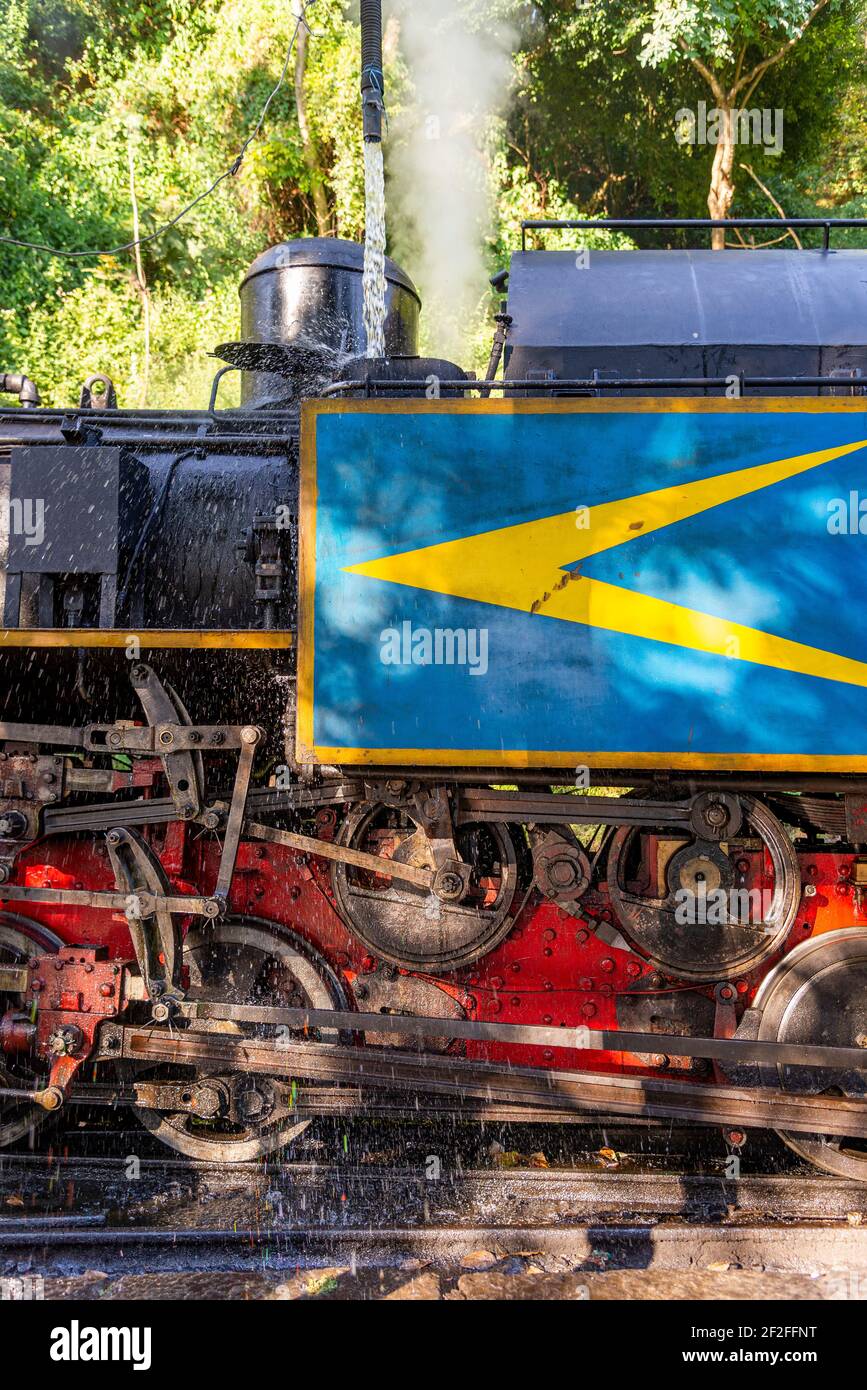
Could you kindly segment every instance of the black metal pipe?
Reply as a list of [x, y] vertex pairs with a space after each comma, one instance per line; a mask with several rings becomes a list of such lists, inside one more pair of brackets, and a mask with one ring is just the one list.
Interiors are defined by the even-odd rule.
[[[485, 379], [486, 383], [494, 383], [499, 366], [502, 359], [510, 327], [513, 321], [512, 316], [507, 313], [507, 306], [504, 300], [502, 310], [495, 316], [496, 328], [488, 368]], [[491, 385], [481, 391], [482, 398], [490, 397]]]
[[[589, 377], [540, 380], [521, 378], [479, 381], [471, 379], [438, 381], [440, 391], [480, 392], [486, 397], [492, 390], [519, 391], [527, 395], [579, 392], [586, 395], [646, 390], [654, 392], [671, 389], [731, 389], [732, 377], [613, 378]], [[864, 389], [860, 379], [832, 376], [804, 376], [748, 377], [742, 374], [739, 378], [742, 390], [798, 387], [842, 389], [859, 395]], [[418, 379], [371, 379], [354, 379], [335, 382], [321, 392], [323, 399], [343, 394], [351, 390], [364, 390], [368, 396], [375, 391], [385, 395], [418, 389]]]
[[0, 373], [0, 392], [18, 395], [20, 401], [23, 408], [30, 409], [37, 407], [42, 403], [37, 387], [24, 373], [12, 373], [6, 374]]
[[384, 108], [384, 84], [382, 38], [382, 0], [361, 0], [362, 77], [361, 82], [364, 142], [379, 143], [382, 139], [382, 120]]
[[220, 383], [223, 377], [229, 373], [239, 370], [235, 365], [227, 365], [220, 368], [215, 375], [212, 384], [209, 402], [209, 414], [213, 415], [215, 411]]

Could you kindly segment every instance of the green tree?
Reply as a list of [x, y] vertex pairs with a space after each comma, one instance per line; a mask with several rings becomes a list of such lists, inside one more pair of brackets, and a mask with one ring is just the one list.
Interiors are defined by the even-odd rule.
[[[577, 7], [573, 0], [536, 0], [519, 57], [519, 91], [509, 123], [509, 158], [538, 183], [542, 199], [551, 179], [596, 216], [707, 215], [711, 159], [725, 152], [678, 142], [677, 113], [685, 107], [695, 111], [701, 99], [712, 107], [714, 95], [700, 70], [675, 39], [672, 20], [700, 25], [692, 35], [698, 61], [730, 89], [742, 54], [741, 79], [765, 63], [759, 78], [762, 107], [784, 109], [785, 141], [782, 153], [761, 148], [743, 155], [762, 181], [806, 215], [820, 212], [812, 195], [830, 184], [813, 176], [813, 169], [837, 170], [837, 148], [853, 150], [846, 163], [851, 170], [865, 141], [864, 6], [861, 0], [830, 0], [795, 44], [783, 34], [771, 53], [771, 30], [745, 45], [747, 12], [755, 13], [756, 5], [688, 3], [684, 0], [637, 4], [632, 0], [593, 0]], [[773, 210], [759, 184], [745, 174], [739, 178], [738, 203], [744, 214], [767, 214]], [[728, 28], [710, 25], [712, 11], [727, 19]], [[727, 78], [726, 42], [735, 57]], [[783, 14], [787, 6], [762, 7]]]
[[[662, 68], [688, 62], [703, 80], [717, 107], [716, 143], [707, 202], [712, 218], [727, 219], [734, 196], [734, 157], [739, 134], [737, 110], [746, 111], [768, 72], [786, 59], [823, 14], [827, 19], [849, 7], [834, 0], [699, 0], [657, 0], [648, 17], [649, 29], [643, 36], [640, 58], [644, 65]], [[716, 229], [713, 234], [713, 247], [721, 250], [725, 244], [725, 229]]]
[[[233, 162], [279, 76], [296, 19], [282, 0], [0, 0], [0, 231], [69, 250], [116, 247], [133, 239], [136, 203], [144, 236], [166, 223]], [[359, 239], [364, 223], [360, 138], [358, 28], [341, 0], [316, 0], [310, 15], [314, 36], [293, 66], [241, 168], [164, 236], [143, 246], [140, 266], [131, 252], [99, 260], [60, 259], [0, 244], [0, 362], [33, 375], [48, 403], [73, 400], [87, 371], [104, 370], [116, 377], [122, 402], [164, 406], [203, 404], [216, 364], [206, 356], [214, 344], [238, 336], [237, 285], [248, 263], [272, 242], [326, 230]], [[230, 378], [220, 402], [232, 400]]]

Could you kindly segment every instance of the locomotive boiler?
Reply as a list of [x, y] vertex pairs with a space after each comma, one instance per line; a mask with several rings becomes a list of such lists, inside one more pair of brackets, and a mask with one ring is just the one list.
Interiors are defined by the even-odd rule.
[[[418, 353], [419, 297], [406, 273], [387, 263], [386, 359], [364, 357], [362, 248], [332, 239], [294, 242], [266, 251], [243, 280], [240, 340], [223, 345], [209, 410], [119, 410], [108, 376], [89, 377], [77, 405], [40, 408], [37, 367], [0, 379], [21, 401], [0, 414], [0, 459], [5, 495], [0, 784], [0, 1142], [11, 1144], [71, 1104], [124, 1104], [158, 1139], [190, 1156], [238, 1162], [279, 1150], [319, 1116], [362, 1113], [527, 1121], [622, 1115], [718, 1126], [737, 1147], [752, 1127], [776, 1129], [800, 1156], [832, 1172], [867, 1179], [867, 646], [857, 598], [867, 577], [861, 492], [867, 455], [865, 252], [837, 249], [816, 250], [515, 252], [488, 380]], [[226, 371], [242, 372], [242, 408], [218, 408]]]

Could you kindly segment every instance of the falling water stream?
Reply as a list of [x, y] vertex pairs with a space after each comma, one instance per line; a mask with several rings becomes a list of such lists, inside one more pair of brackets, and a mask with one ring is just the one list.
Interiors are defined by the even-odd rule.
[[385, 356], [386, 281], [385, 272], [386, 215], [383, 152], [382, 143], [368, 140], [364, 145], [366, 210], [366, 227], [363, 284], [364, 305], [363, 310], [367, 341], [366, 355], [370, 358], [381, 358]]

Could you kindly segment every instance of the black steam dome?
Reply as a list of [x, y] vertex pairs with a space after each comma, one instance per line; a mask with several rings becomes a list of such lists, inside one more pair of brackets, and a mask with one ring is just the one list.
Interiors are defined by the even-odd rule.
[[[365, 353], [366, 339], [363, 318], [363, 245], [335, 238], [310, 238], [286, 242], [268, 249], [254, 261], [240, 287], [242, 348], [258, 345], [289, 348], [303, 355], [309, 369], [318, 358], [324, 377], [331, 376], [343, 361]], [[417, 353], [420, 298], [411, 278], [394, 262], [386, 258], [387, 314], [384, 332], [388, 356], [413, 356]], [[293, 372], [272, 370], [279, 360], [278, 356], [252, 352], [237, 364], [247, 366], [242, 379], [242, 400], [247, 404], [267, 404], [293, 394], [287, 379]]]

